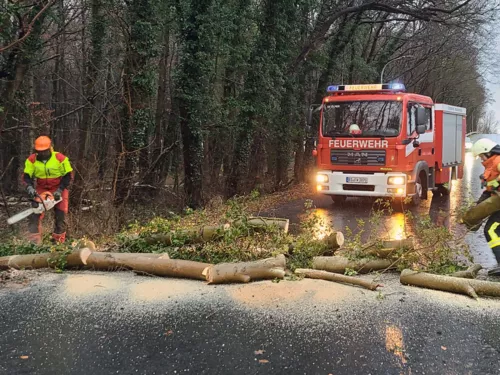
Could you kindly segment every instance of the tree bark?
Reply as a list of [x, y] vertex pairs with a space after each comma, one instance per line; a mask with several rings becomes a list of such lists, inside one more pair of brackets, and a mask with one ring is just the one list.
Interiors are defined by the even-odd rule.
[[116, 253], [96, 252], [92, 252], [86, 260], [86, 266], [94, 269], [101, 270], [133, 269], [137, 262], [145, 259], [151, 262], [155, 262], [158, 260], [170, 259], [167, 253], [160, 254], [148, 253]]
[[451, 274], [450, 276], [462, 278], [473, 279], [475, 279], [478, 273], [483, 267], [479, 264], [472, 264], [467, 270], [463, 271], [459, 271]]
[[274, 279], [276, 278], [283, 279], [285, 275], [286, 259], [284, 255], [281, 254], [276, 257], [249, 262], [235, 263], [223, 263], [207, 267], [203, 272], [209, 284], [215, 284], [237, 282], [246, 283], [252, 280], [267, 279]]
[[295, 274], [303, 276], [307, 278], [318, 279], [349, 284], [363, 287], [372, 291], [377, 289], [381, 285], [369, 281], [357, 278], [350, 276], [341, 275], [325, 271], [309, 269], [296, 269]]
[[344, 274], [346, 269], [351, 269], [359, 273], [368, 273], [374, 271], [383, 270], [391, 268], [393, 262], [383, 259], [369, 259], [351, 260], [345, 257], [339, 256], [321, 256], [313, 258], [313, 269], [321, 270]]
[[478, 295], [481, 295], [495, 297], [500, 297], [500, 283], [480, 280], [470, 280], [456, 277], [436, 275], [422, 272], [417, 272], [406, 269], [401, 273], [400, 282], [405, 285], [410, 285], [467, 295], [473, 298], [478, 298]]
[[282, 230], [286, 233], [288, 233], [289, 227], [289, 219], [281, 218], [254, 217], [247, 217], [249, 218], [237, 220], [232, 224], [237, 225], [247, 225], [252, 228], [257, 229], [265, 229], [274, 226]]

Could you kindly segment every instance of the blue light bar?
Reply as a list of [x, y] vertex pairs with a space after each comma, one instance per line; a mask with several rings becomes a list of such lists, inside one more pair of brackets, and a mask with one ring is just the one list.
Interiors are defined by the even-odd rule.
[[391, 91], [400, 92], [406, 90], [405, 85], [401, 83], [392, 83], [388, 84], [374, 84], [352, 85], [331, 85], [327, 87], [327, 93], [344, 92], [355, 92], [386, 91]]
[[405, 85], [401, 83], [391, 83], [393, 84], [389, 84], [391, 90], [398, 91], [405, 91], [406, 89]]

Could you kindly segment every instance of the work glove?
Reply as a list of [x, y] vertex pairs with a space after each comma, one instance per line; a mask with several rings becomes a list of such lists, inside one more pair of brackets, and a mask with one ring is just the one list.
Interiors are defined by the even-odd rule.
[[27, 193], [29, 198], [31, 199], [35, 198], [36, 194], [36, 191], [34, 187], [30, 185], [27, 188]]
[[60, 200], [62, 195], [62, 191], [59, 189], [57, 189], [53, 194], [54, 198], [56, 201]]
[[491, 181], [488, 181], [486, 184], [487, 188], [489, 191], [493, 191], [498, 190], [499, 186], [500, 188], [500, 183], [495, 179]]
[[483, 190], [486, 186], [486, 181], [484, 175], [485, 174], [481, 174], [479, 177], [481, 181], [481, 187]]

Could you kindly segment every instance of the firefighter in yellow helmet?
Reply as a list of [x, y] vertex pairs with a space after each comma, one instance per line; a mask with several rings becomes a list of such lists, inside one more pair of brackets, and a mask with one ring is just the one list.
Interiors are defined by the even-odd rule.
[[[35, 141], [34, 146], [35, 152], [26, 159], [23, 178], [29, 197], [33, 199], [36, 196], [44, 192], [51, 192], [56, 200], [62, 199], [63, 200], [54, 207], [55, 217], [55, 226], [52, 236], [52, 241], [60, 243], [65, 242], [66, 234], [66, 216], [69, 206], [68, 202], [69, 196], [68, 188], [71, 182], [73, 170], [68, 158], [62, 154], [53, 150], [50, 138], [46, 136], [40, 136]], [[29, 232], [28, 239], [33, 242], [38, 244], [42, 243], [41, 224], [44, 214], [39, 215], [33, 214], [29, 217], [28, 230]]]

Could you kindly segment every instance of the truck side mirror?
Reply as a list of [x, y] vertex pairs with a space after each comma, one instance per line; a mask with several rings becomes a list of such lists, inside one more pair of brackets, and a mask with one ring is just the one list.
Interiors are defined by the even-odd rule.
[[426, 131], [426, 125], [417, 125], [416, 130], [417, 134], [424, 134]]
[[321, 105], [319, 104], [314, 104], [309, 107], [307, 119], [307, 125], [310, 126], [312, 125], [313, 116], [314, 112], [318, 111], [321, 107]]
[[424, 128], [428, 121], [428, 115], [426, 109], [423, 107], [418, 107], [416, 111], [416, 117], [417, 133], [419, 134], [423, 134], [417, 131], [419, 126], [424, 125]]

